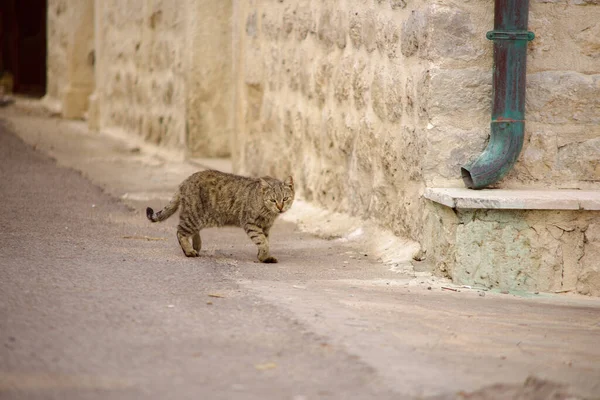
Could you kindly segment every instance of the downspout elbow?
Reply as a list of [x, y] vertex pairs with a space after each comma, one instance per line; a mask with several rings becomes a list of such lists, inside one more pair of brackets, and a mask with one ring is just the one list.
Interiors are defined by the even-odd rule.
[[529, 0], [495, 0], [494, 30], [487, 33], [486, 37], [494, 42], [493, 93], [493, 97], [490, 139], [486, 149], [474, 160], [461, 168], [461, 175], [466, 187], [473, 189], [482, 189], [499, 181], [512, 169], [522, 149], [524, 136], [527, 43], [534, 39], [534, 33], [527, 31]]
[[509, 120], [507, 121], [492, 121], [490, 138], [486, 149], [473, 161], [465, 165], [461, 169], [461, 176], [466, 186], [471, 189], [481, 189], [493, 184], [503, 178], [513, 167], [522, 149], [524, 137], [524, 121]]

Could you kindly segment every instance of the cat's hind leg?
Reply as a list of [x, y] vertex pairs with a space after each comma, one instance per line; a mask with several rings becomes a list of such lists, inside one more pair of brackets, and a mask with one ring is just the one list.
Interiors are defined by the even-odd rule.
[[200, 252], [202, 246], [202, 242], [201, 237], [199, 231], [192, 236], [192, 241], [193, 249], [197, 251], [195, 252]]
[[[195, 215], [193, 211], [196, 205], [188, 202], [184, 196], [181, 200], [179, 223], [177, 229], [177, 237], [180, 245], [184, 253], [187, 257], [199, 257], [199, 226], [197, 215]], [[192, 239], [194, 247], [190, 243], [190, 237]], [[194, 238], [198, 234], [198, 240]], [[198, 249], [195, 248], [198, 243]]]
[[188, 257], [198, 257], [199, 255], [198, 251], [191, 246], [189, 239], [191, 236], [193, 240], [194, 233], [191, 233], [187, 226], [180, 221], [180, 223], [177, 229], [177, 237], [180, 245], [184, 253]]
[[256, 225], [251, 223], [245, 225], [244, 229], [247, 234], [253, 242], [258, 248], [258, 254], [257, 256], [259, 260], [264, 263], [276, 263], [279, 261], [270, 255], [268, 239], [264, 233], [263, 229]]

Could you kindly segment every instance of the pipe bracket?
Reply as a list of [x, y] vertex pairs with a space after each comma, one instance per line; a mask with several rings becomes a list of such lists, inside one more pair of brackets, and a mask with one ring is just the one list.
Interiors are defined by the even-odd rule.
[[510, 31], [494, 30], [486, 32], [486, 38], [489, 40], [522, 40], [531, 41], [535, 38], [535, 34], [530, 31]]

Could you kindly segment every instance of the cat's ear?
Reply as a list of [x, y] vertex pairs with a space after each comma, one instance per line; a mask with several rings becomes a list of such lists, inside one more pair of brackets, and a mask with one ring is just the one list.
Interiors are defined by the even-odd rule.
[[284, 184], [292, 190], [294, 190], [294, 184], [292, 176], [289, 176], [285, 179]]
[[264, 179], [262, 178], [260, 178], [260, 182], [261, 188], [263, 191], [270, 187], [269, 183]]

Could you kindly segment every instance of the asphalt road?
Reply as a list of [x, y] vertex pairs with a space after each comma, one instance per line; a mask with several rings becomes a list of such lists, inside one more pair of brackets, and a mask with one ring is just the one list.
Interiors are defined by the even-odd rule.
[[172, 240], [144, 240], [142, 236], [157, 237], [157, 230], [119, 202], [111, 198], [74, 171], [56, 166], [54, 162], [26, 145], [2, 125], [0, 131], [0, 349], [0, 398], [37, 399], [236, 399], [393, 398], [393, 392], [381, 384], [374, 370], [343, 350], [329, 345], [326, 339], [312, 333], [290, 315], [248, 292], [223, 275], [234, 267], [209, 258], [193, 263], [181, 255]]
[[202, 257], [191, 259], [184, 257], [175, 238], [176, 217], [157, 225], [146, 221], [145, 206], [162, 207], [175, 186], [197, 166], [162, 158], [105, 135], [86, 131], [84, 122], [68, 121], [7, 108], [0, 110], [0, 399], [413, 399], [463, 399], [466, 391], [472, 399], [600, 399], [600, 299], [562, 295], [521, 293], [513, 294], [459, 288], [444, 290], [451, 282], [416, 274], [406, 276], [363, 251], [342, 241], [322, 240], [299, 231], [295, 225], [278, 220], [271, 233], [272, 252], [281, 263], [268, 265], [255, 262], [256, 249], [241, 229], [231, 228], [204, 231]]

